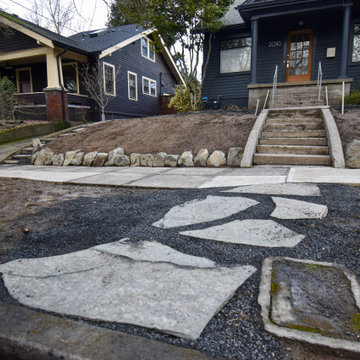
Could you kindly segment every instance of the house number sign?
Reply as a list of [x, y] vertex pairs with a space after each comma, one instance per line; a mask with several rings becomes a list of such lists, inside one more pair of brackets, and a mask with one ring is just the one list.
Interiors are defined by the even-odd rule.
[[271, 41], [273, 42], [269, 42], [269, 48], [279, 47], [283, 44], [282, 43], [281, 41]]

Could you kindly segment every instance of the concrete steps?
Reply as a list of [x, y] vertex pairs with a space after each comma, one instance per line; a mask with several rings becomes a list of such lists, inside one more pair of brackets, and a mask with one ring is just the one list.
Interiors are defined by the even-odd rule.
[[331, 157], [328, 155], [315, 155], [293, 154], [262, 154], [256, 153], [254, 156], [254, 163], [260, 165], [265, 165], [269, 164], [278, 165], [300, 165], [321, 166], [331, 166]]
[[285, 109], [283, 110], [270, 110], [267, 118], [254, 155], [253, 163], [260, 165], [299, 165], [322, 166], [330, 166], [332, 162], [327, 144], [326, 133], [321, 115], [319, 109], [289, 110]]

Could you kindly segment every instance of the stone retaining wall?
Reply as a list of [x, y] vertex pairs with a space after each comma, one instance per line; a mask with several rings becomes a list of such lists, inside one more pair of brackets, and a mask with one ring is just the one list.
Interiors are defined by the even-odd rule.
[[154, 154], [145, 154], [133, 153], [129, 156], [124, 153], [124, 149], [120, 147], [113, 150], [108, 153], [94, 151], [85, 154], [81, 149], [63, 153], [55, 154], [50, 148], [40, 148], [38, 143], [34, 148], [35, 151], [32, 156], [32, 164], [37, 165], [72, 166], [92, 166], [96, 167], [103, 166], [136, 166], [159, 167], [221, 167], [226, 166], [239, 167], [243, 153], [243, 148], [239, 147], [230, 148], [227, 154], [220, 150], [216, 150], [211, 153], [206, 149], [202, 149], [194, 156], [191, 151], [184, 151], [181, 155], [169, 154], [162, 152]]

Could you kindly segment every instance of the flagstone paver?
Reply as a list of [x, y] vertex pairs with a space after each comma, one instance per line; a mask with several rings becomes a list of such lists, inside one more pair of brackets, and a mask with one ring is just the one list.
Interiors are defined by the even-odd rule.
[[[182, 337], [196, 339], [213, 316], [231, 299], [238, 287], [257, 270], [252, 266], [214, 267], [211, 261], [212, 267], [203, 268], [204, 259], [186, 255], [181, 260], [181, 252], [172, 251], [158, 243], [152, 246], [142, 243], [143, 249], [135, 257], [129, 244], [124, 241], [111, 244], [103, 245], [69, 254], [44, 258], [15, 260], [0, 266], [4, 282], [11, 296], [23, 304], [36, 308], [57, 313], [83, 317], [97, 320], [133, 324], [155, 329]], [[118, 254], [126, 254], [143, 260], [135, 260]]]
[[306, 237], [297, 233], [271, 220], [251, 220], [236, 220], [222, 225], [211, 227], [201, 230], [182, 231], [180, 234], [198, 238], [213, 240], [230, 243], [266, 247], [293, 247]]
[[283, 219], [320, 219], [324, 218], [327, 214], [328, 210], [327, 206], [312, 203], [298, 200], [276, 197], [272, 197], [272, 199], [276, 205], [276, 209], [272, 212], [271, 216], [276, 218]]
[[258, 202], [254, 200], [240, 197], [231, 197], [213, 196], [209, 195], [205, 200], [194, 200], [174, 207], [161, 219], [153, 224], [153, 226], [164, 228], [170, 228], [195, 224], [212, 221], [224, 218], [249, 208], [250, 207], [258, 204]]
[[309, 184], [302, 184], [285, 183], [281, 184], [264, 184], [243, 186], [224, 191], [226, 193], [248, 193], [270, 195], [283, 195], [306, 196], [321, 196], [320, 190], [317, 185]]

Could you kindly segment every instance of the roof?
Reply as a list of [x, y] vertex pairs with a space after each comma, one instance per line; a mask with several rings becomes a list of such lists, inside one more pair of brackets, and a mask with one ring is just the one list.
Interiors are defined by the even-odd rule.
[[69, 40], [74, 41], [82, 47], [86, 48], [90, 52], [100, 52], [126, 40], [142, 33], [144, 30], [140, 25], [133, 24], [116, 27], [103, 29], [92, 31], [83, 32], [73, 35], [68, 38]]
[[223, 27], [238, 25], [240, 25], [244, 23], [244, 21], [239, 14], [238, 9], [237, 11], [237, 6], [241, 5], [247, 0], [235, 0], [232, 4], [227, 12], [222, 19], [223, 23]]
[[84, 53], [88, 53], [87, 49], [77, 42], [69, 38], [60, 35], [56, 33], [35, 24], [24, 19], [20, 18], [14, 14], [9, 14], [1, 10], [0, 11], [0, 15], [9, 20], [16, 23], [52, 41], [56, 45], [70, 48]]

